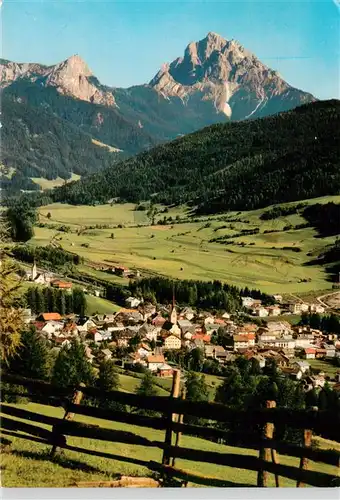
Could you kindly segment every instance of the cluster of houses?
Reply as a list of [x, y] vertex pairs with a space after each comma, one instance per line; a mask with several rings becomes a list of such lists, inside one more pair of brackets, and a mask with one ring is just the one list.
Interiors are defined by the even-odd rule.
[[[37, 285], [50, 286], [56, 289], [62, 290], [68, 292], [72, 292], [73, 283], [59, 278], [55, 273], [39, 270], [38, 269], [35, 262], [34, 262], [31, 269], [25, 272], [25, 276], [26, 280]], [[91, 287], [89, 291], [86, 287], [83, 287], [83, 291], [98, 297], [103, 295], [103, 290], [96, 288]]]
[[174, 365], [167, 361], [167, 354], [171, 351], [201, 349], [205, 358], [215, 360], [222, 365], [234, 361], [236, 357], [242, 355], [249, 359], [256, 359], [260, 367], [264, 367], [269, 359], [274, 359], [284, 374], [298, 380], [303, 378], [306, 388], [321, 386], [326, 382], [324, 374], [307, 377], [305, 372], [309, 372], [311, 359], [320, 359], [333, 360], [340, 357], [340, 341], [336, 334], [330, 334], [305, 326], [293, 326], [288, 322], [277, 319], [268, 322], [263, 326], [250, 322], [243, 323], [234, 319], [226, 312], [215, 315], [209, 312], [197, 311], [188, 306], [178, 311], [174, 303], [169, 307], [152, 305], [134, 297], [129, 297], [126, 302], [126, 307], [115, 313], [82, 318], [70, 315], [63, 318], [57, 313], [44, 313], [35, 318], [28, 318], [26, 321], [34, 324], [38, 332], [50, 341], [55, 351], [69, 344], [72, 338], [82, 339], [86, 344], [86, 353], [91, 363], [97, 354], [104, 359], [117, 358], [121, 359], [122, 365], [142, 365], [160, 377], [172, 377]]
[[274, 297], [276, 304], [268, 306], [263, 305], [261, 299], [255, 299], [252, 297], [242, 297], [242, 303], [243, 307], [248, 310], [249, 313], [253, 315], [261, 318], [291, 314], [300, 314], [304, 312], [324, 314], [325, 308], [321, 304], [317, 303], [308, 304], [300, 300], [300, 301], [288, 303], [283, 301], [283, 297], [280, 295], [274, 295]]

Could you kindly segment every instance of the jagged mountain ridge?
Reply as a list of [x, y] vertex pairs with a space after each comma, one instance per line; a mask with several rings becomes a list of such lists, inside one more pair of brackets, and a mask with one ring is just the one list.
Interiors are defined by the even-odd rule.
[[[58, 64], [48, 66], [35, 63], [16, 63], [0, 59], [0, 85], [2, 96], [10, 96], [15, 104], [30, 107], [29, 116], [33, 118], [34, 109], [39, 113], [41, 107], [52, 116], [60, 118], [93, 138], [121, 151], [118, 155], [130, 156], [159, 144], [216, 123], [260, 117], [291, 109], [301, 104], [315, 100], [312, 95], [291, 87], [275, 72], [266, 67], [254, 56], [234, 40], [228, 41], [214, 33], [209, 33], [202, 41], [189, 43], [183, 56], [164, 66], [148, 84], [134, 86], [127, 89], [110, 87], [102, 85], [79, 55], [75, 55]], [[9, 165], [7, 158], [2, 159], [6, 166], [22, 172], [31, 169], [23, 169], [22, 162], [15, 154], [16, 144], [7, 147], [4, 143], [5, 149], [12, 151]], [[3, 112], [2, 127], [13, 128], [13, 113], [9, 118]], [[29, 132], [24, 141], [33, 142]], [[34, 124], [26, 123], [27, 129], [34, 129]], [[50, 147], [45, 135], [46, 150]], [[3, 134], [4, 140], [9, 139], [9, 134]], [[19, 139], [17, 147], [23, 142]]]
[[203, 92], [206, 99], [213, 101], [216, 111], [224, 114], [232, 120], [239, 120], [251, 117], [255, 118], [290, 109], [295, 106], [315, 100], [312, 95], [294, 88], [284, 81], [277, 72], [272, 70], [266, 66], [254, 55], [234, 40], [228, 41], [215, 33], [211, 32], [202, 41], [189, 43], [182, 58], [178, 58], [171, 63], [165, 65], [150, 82], [151, 86], [166, 96], [178, 96], [183, 99], [188, 99], [197, 92]]

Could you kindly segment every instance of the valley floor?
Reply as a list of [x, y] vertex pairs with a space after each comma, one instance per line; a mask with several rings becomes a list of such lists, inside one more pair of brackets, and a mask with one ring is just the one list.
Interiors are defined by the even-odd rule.
[[[30, 242], [36, 245], [48, 245], [52, 239], [64, 248], [80, 255], [91, 262], [125, 266], [138, 269], [147, 274], [160, 274], [181, 279], [212, 280], [217, 279], [242, 287], [259, 288], [266, 293], [304, 293], [314, 290], [322, 290], [331, 288], [328, 274], [322, 266], [306, 266], [307, 262], [317, 257], [327, 245], [334, 243], [336, 237], [320, 238], [312, 227], [293, 229], [299, 224], [307, 223], [298, 213], [266, 221], [259, 219], [264, 210], [214, 215], [197, 218], [191, 216], [185, 207], [170, 209], [167, 213], [156, 216], [156, 221], [165, 217], [174, 219], [165, 225], [152, 225], [145, 211], [136, 211], [134, 205], [73, 206], [62, 204], [54, 204], [40, 208], [40, 221], [45, 226], [35, 228], [35, 236]], [[329, 201], [340, 202], [340, 195], [310, 200], [307, 203], [325, 203]], [[242, 230], [258, 230], [258, 234], [241, 235]], [[61, 225], [68, 225], [71, 231], [67, 233], [58, 230]], [[210, 240], [223, 237], [229, 238], [218, 242]]]

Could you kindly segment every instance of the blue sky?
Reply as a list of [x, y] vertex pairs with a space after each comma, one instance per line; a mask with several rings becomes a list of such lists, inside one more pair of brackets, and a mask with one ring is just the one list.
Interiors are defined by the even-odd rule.
[[38, 0], [34, 1], [4, 0], [2, 7], [2, 57], [19, 62], [38, 62], [46, 64], [54, 64], [74, 54], [80, 54], [101, 82], [108, 85], [125, 87], [150, 81], [162, 64], [182, 55], [188, 42], [204, 38], [209, 31], [213, 31], [228, 39], [234, 38], [254, 53], [266, 64], [279, 72], [290, 84], [307, 91], [322, 99], [340, 97], [340, 13], [339, 0], [301, 1], [214, 1], [147, 1], [81, 0], [77, 1], [59, 0]]

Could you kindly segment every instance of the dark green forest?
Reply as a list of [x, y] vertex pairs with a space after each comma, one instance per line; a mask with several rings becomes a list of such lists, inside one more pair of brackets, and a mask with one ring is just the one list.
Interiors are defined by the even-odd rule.
[[11, 179], [2, 176], [1, 183], [3, 189], [12, 192], [16, 192], [20, 189], [31, 190], [40, 190], [39, 186], [31, 181], [29, 177], [43, 177], [49, 179], [60, 177], [66, 180], [70, 178], [72, 173], [83, 175], [94, 172], [101, 168], [105, 168], [113, 163], [114, 156], [106, 149], [93, 144], [89, 135], [73, 125], [53, 114], [44, 103], [33, 105], [24, 97], [16, 96], [14, 93], [3, 91], [1, 96], [2, 102], [2, 111], [5, 116], [2, 128], [2, 162], [7, 169], [12, 168], [15, 172]]
[[340, 234], [340, 204], [336, 204], [332, 202], [325, 204], [316, 204], [308, 206], [303, 212], [303, 216], [312, 226], [316, 228], [321, 237], [332, 236]]
[[67, 263], [76, 265], [82, 262], [83, 260], [79, 255], [70, 253], [61, 248], [59, 248], [49, 245], [45, 247], [39, 246], [34, 247], [27, 245], [16, 245], [11, 250], [12, 255], [17, 259], [29, 263], [37, 262], [35, 263], [39, 265], [51, 265], [55, 270]]
[[189, 203], [197, 207], [197, 213], [214, 213], [229, 210], [244, 210], [264, 207], [273, 204], [340, 193], [340, 102], [335, 100], [312, 103], [278, 115], [252, 121], [213, 125], [200, 131], [160, 146], [119, 163], [83, 180], [55, 189], [51, 194], [54, 200], [76, 204], [103, 203], [112, 198], [136, 202], [152, 198], [156, 202], [171, 204]]

